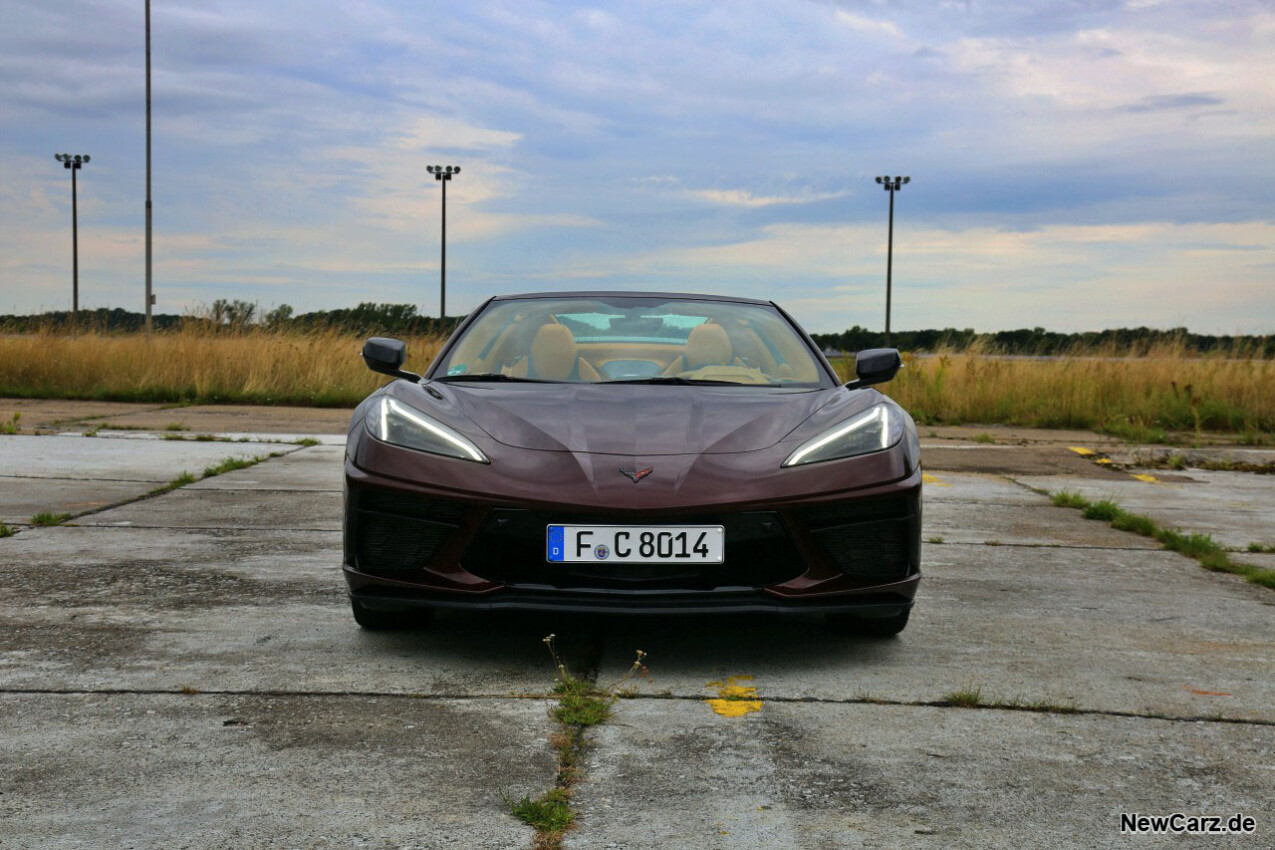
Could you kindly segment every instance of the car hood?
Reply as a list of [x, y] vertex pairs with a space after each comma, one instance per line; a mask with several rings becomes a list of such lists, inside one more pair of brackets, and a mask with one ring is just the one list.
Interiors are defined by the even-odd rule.
[[493, 439], [510, 446], [530, 449], [615, 454], [632, 456], [748, 452], [773, 446], [826, 404], [846, 394], [841, 388], [803, 389], [637, 385], [552, 384], [524, 385], [462, 385], [433, 383], [421, 395], [447, 420], [459, 426], [453, 414], [460, 413]]

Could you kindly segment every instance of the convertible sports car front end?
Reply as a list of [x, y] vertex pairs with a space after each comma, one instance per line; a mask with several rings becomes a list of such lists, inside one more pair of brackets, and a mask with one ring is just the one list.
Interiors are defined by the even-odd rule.
[[797, 325], [772, 303], [702, 296], [617, 293], [557, 293], [491, 299], [467, 319], [422, 378], [401, 371], [402, 344], [373, 339], [364, 355], [372, 368], [403, 377], [372, 394], [354, 413], [347, 442], [344, 567], [355, 618], [369, 629], [406, 625], [436, 607], [528, 608], [627, 613], [778, 611], [823, 612], [844, 629], [890, 635], [903, 629], [920, 579], [921, 470], [915, 426], [903, 409], [866, 384], [889, 378], [898, 367], [897, 351], [860, 354], [858, 384], [839, 385], [829, 365]]

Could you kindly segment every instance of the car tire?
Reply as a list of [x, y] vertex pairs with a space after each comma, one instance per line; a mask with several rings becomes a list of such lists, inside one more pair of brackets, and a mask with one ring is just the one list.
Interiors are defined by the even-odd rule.
[[424, 627], [432, 621], [434, 612], [431, 608], [417, 609], [386, 610], [369, 608], [357, 600], [351, 599], [352, 614], [357, 624], [365, 630], [380, 631], [399, 630]]
[[831, 613], [825, 615], [826, 624], [834, 631], [843, 634], [873, 637], [892, 637], [903, 631], [909, 621], [910, 609], [905, 609], [897, 614], [881, 618], [871, 618], [849, 613]]

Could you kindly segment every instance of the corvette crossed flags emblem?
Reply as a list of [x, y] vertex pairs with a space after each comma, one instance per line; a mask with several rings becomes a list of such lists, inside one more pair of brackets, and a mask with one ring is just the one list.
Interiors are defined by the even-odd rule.
[[636, 470], [622, 467], [618, 470], [624, 475], [636, 483], [653, 472], [653, 467], [640, 470]]

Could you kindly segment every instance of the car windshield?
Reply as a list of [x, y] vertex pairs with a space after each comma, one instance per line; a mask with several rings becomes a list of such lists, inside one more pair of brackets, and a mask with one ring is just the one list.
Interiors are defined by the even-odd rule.
[[770, 305], [648, 296], [552, 297], [492, 301], [467, 327], [432, 374], [438, 380], [527, 380], [540, 382], [816, 386], [831, 385], [831, 380], [790, 321]]

